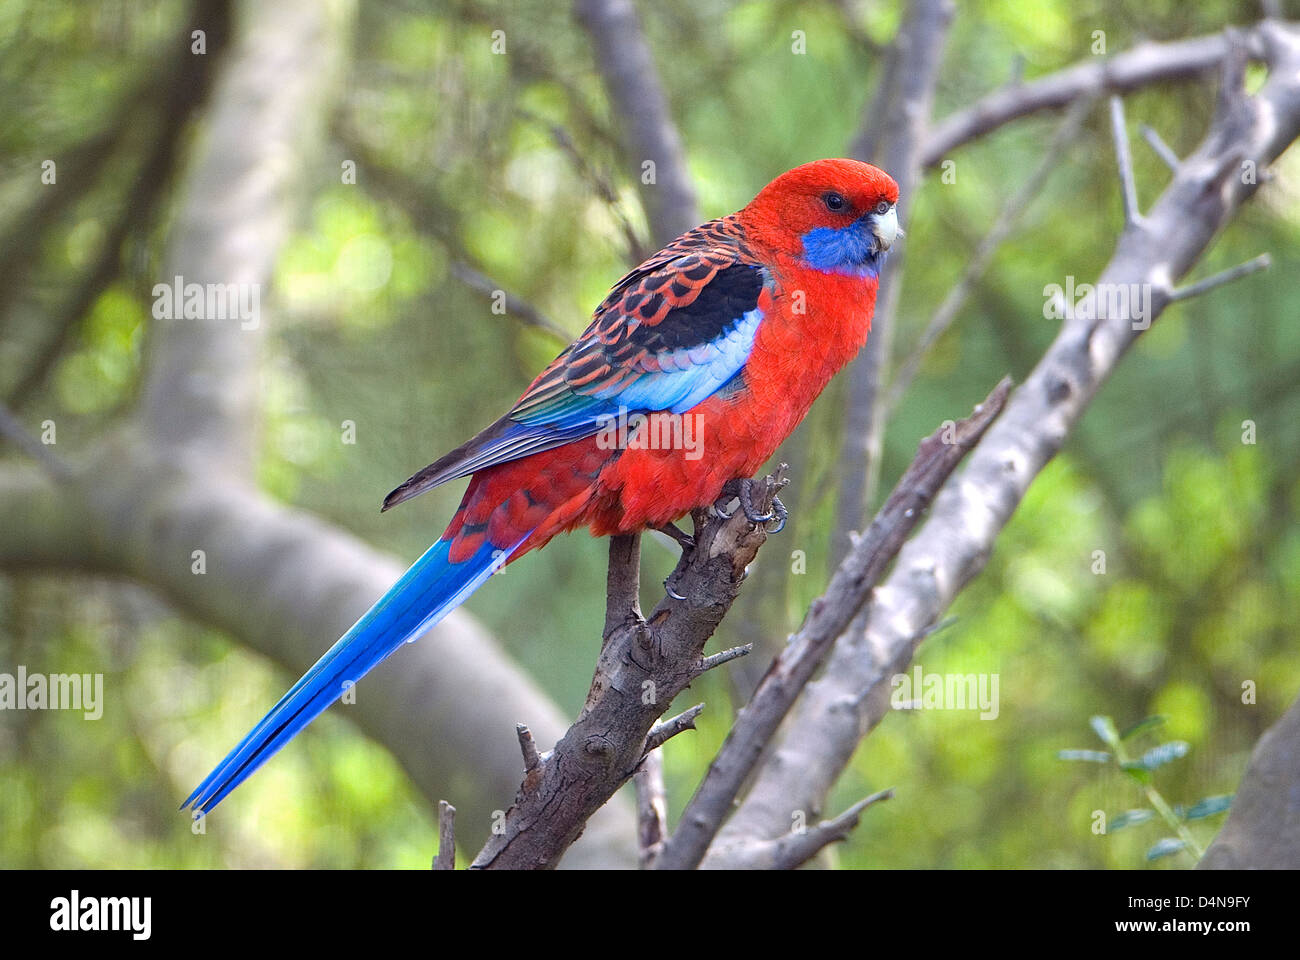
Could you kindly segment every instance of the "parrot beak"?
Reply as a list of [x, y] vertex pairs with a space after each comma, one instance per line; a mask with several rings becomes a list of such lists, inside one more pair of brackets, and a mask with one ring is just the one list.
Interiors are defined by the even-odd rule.
[[876, 238], [879, 250], [883, 251], [888, 250], [903, 234], [899, 227], [896, 207], [891, 206], [885, 214], [873, 214], [870, 218], [873, 234]]

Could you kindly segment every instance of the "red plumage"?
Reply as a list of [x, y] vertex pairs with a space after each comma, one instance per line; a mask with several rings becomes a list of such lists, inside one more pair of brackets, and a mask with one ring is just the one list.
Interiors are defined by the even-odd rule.
[[[598, 536], [662, 526], [719, 498], [727, 481], [753, 476], [800, 421], [833, 375], [862, 347], [869, 331], [881, 258], [897, 234], [897, 184], [875, 167], [848, 160], [827, 160], [805, 165], [778, 177], [742, 211], [689, 231], [623, 278], [597, 310], [591, 326], [538, 377], [507, 415], [403, 484], [386, 497], [385, 509], [445, 481], [472, 476], [460, 507], [444, 535], [306, 673], [187, 798], [185, 805], [207, 813], [376, 664], [415, 638], [466, 598], [500, 566], [567, 530], [585, 526]], [[644, 422], [623, 445], [605, 443], [602, 423], [625, 412], [689, 418], [700, 444], [638, 445]]]
[[[683, 449], [601, 449], [594, 435], [475, 471], [460, 507], [443, 537], [452, 540], [451, 562], [470, 556], [486, 540], [503, 548], [527, 537], [509, 559], [543, 545], [558, 533], [586, 526], [596, 536], [633, 532], [670, 523], [693, 509], [715, 502], [728, 480], [753, 476], [801, 421], [828, 382], [863, 346], [869, 332], [877, 288], [877, 276], [821, 269], [807, 263], [802, 237], [819, 228], [839, 229], [881, 202], [897, 203], [897, 185], [884, 171], [849, 159], [809, 163], [777, 178], [743, 210], [689, 231], [626, 276], [598, 309], [588, 331], [537, 378], [514, 409], [518, 410], [557, 381], [559, 371], [573, 368], [575, 348], [587, 341], [605, 350], [619, 342], [630, 320], [644, 328], [662, 322], [672, 309], [689, 306], [720, 269], [734, 263], [759, 265], [769, 276], [757, 300], [763, 315], [744, 367], [744, 389], [716, 393], [688, 410], [701, 432], [703, 455], [691, 460]], [[388, 506], [426, 488], [419, 479], [450, 458], [444, 458], [391, 494]], [[566, 381], [577, 387], [608, 372], [585, 357], [588, 367]], [[825, 197], [833, 192], [847, 200], [850, 213], [837, 215], [826, 208]], [[647, 353], [644, 347], [619, 359], [623, 374]]]

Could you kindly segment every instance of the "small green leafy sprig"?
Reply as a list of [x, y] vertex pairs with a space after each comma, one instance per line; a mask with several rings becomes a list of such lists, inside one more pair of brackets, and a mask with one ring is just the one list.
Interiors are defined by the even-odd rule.
[[1058, 758], [1067, 761], [1114, 764], [1143, 790], [1151, 806], [1125, 811], [1110, 819], [1108, 833], [1153, 820], [1158, 814], [1177, 835], [1159, 839], [1147, 852], [1146, 859], [1152, 861], [1184, 851], [1198, 862], [1205, 851], [1188, 829], [1187, 823], [1225, 812], [1231, 805], [1232, 795], [1208, 796], [1189, 807], [1169, 804], [1154, 784], [1154, 771], [1165, 765], [1186, 755], [1191, 747], [1183, 740], [1166, 741], [1134, 757], [1126, 743], [1139, 735], [1159, 728], [1166, 720], [1161, 716], [1149, 716], [1120, 733], [1110, 716], [1093, 716], [1090, 721], [1091, 728], [1110, 750], [1106, 751], [1081, 749], [1058, 751]]

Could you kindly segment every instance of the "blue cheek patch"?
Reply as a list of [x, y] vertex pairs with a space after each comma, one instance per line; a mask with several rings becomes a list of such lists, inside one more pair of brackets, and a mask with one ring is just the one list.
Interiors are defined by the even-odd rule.
[[865, 277], [876, 277], [885, 253], [876, 251], [876, 241], [865, 216], [842, 228], [818, 227], [802, 235], [803, 259], [811, 267], [826, 272]]

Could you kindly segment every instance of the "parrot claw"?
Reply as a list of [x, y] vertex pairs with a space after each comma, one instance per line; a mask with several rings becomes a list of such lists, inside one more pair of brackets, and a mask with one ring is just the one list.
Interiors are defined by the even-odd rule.
[[784, 528], [788, 519], [788, 510], [778, 497], [774, 496], [772, 504], [772, 522], [775, 522], [775, 526], [767, 526], [767, 534], [776, 534], [781, 532]]
[[[759, 524], [764, 524], [779, 518], [776, 510], [778, 502], [774, 497], [773, 509], [760, 513], [754, 505], [752, 496], [753, 480], [748, 478], [742, 481], [739, 494], [740, 504], [746, 518], [750, 523]], [[783, 505], [779, 512], [785, 513]]]
[[[739, 500], [739, 508], [749, 522], [755, 524], [776, 524], [767, 528], [767, 532], [773, 534], [778, 533], [783, 529], [788, 519], [788, 510], [777, 496], [773, 496], [771, 508], [765, 512], [759, 512], [753, 501], [753, 489], [756, 481], [750, 478], [730, 481], [723, 488], [721, 496], [709, 509], [712, 514], [724, 520], [734, 515], [735, 509], [729, 512], [723, 508], [732, 501]], [[778, 486], [785, 486], [784, 480]]]

